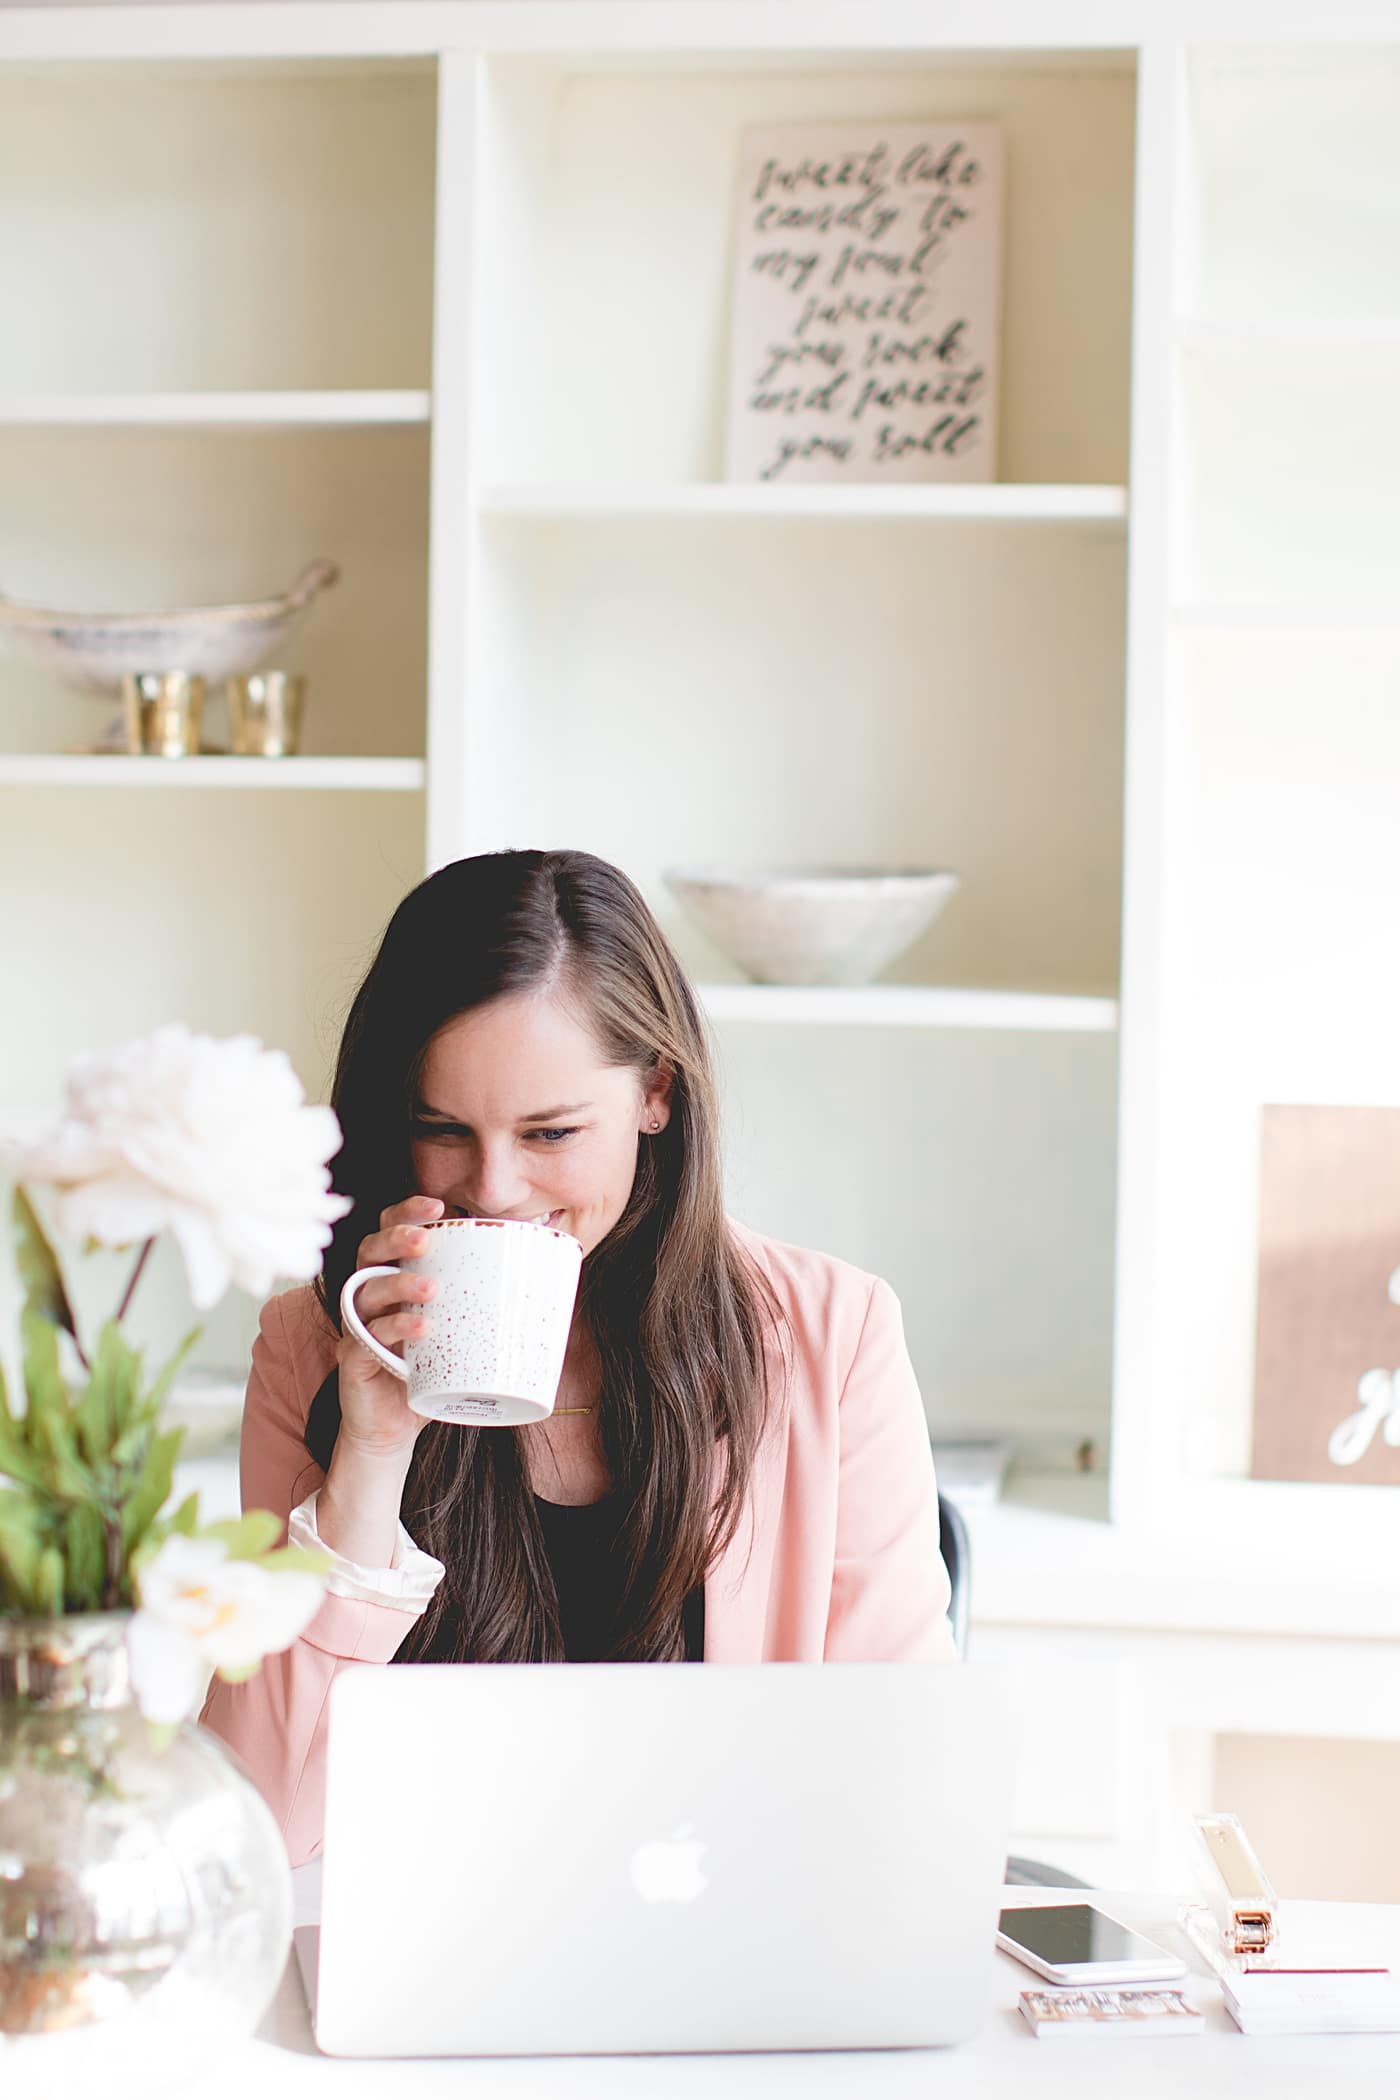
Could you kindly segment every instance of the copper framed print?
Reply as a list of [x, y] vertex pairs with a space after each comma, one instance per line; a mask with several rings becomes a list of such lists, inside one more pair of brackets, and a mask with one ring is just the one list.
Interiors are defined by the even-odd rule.
[[1361, 1484], [1400, 1484], [1400, 1108], [1268, 1105], [1261, 1110], [1257, 1305], [1252, 1474], [1260, 1479]]

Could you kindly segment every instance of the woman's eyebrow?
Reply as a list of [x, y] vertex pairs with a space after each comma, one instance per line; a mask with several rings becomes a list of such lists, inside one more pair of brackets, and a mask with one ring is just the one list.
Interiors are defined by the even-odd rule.
[[[569, 1115], [581, 1113], [591, 1108], [593, 1104], [586, 1102], [556, 1106], [548, 1110], [525, 1115], [518, 1119], [521, 1123], [550, 1123]], [[456, 1124], [462, 1127], [460, 1119], [421, 1100], [416, 1111], [420, 1116]]]

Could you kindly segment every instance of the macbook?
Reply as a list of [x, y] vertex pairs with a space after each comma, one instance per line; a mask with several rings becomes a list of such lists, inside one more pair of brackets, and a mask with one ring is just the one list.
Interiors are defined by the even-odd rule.
[[990, 1997], [1012, 1778], [1010, 1727], [995, 1675], [959, 1665], [352, 1666], [331, 1687], [321, 1924], [295, 1935], [320, 2049], [337, 2056], [392, 2057], [907, 2047], [959, 2042], [978, 2028]]

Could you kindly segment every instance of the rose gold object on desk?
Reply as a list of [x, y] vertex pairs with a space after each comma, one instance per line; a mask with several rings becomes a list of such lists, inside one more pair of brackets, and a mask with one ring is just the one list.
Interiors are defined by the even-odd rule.
[[181, 671], [130, 673], [121, 679], [128, 753], [177, 758], [198, 754], [206, 686], [204, 678]]
[[273, 758], [295, 755], [300, 749], [306, 685], [305, 677], [274, 670], [231, 677], [226, 682], [232, 753]]

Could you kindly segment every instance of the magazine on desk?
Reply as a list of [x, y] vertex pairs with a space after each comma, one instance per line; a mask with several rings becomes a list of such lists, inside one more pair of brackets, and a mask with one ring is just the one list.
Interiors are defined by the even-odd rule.
[[1204, 2017], [1179, 1988], [1155, 1986], [1099, 1986], [1091, 1987], [1034, 1989], [1020, 1992], [1018, 2003], [1023, 2016], [1037, 2039], [1070, 2035], [1136, 2035], [1196, 2034], [1204, 2031]]

